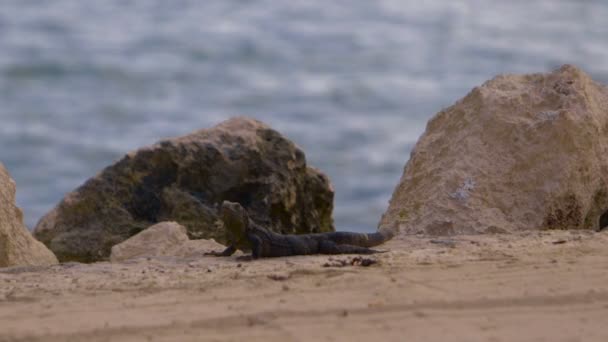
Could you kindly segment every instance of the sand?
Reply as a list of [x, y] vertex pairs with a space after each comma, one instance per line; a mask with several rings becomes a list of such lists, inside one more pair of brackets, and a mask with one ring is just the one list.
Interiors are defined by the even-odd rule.
[[391, 252], [368, 257], [378, 263], [367, 266], [352, 261], [355, 256], [304, 256], [248, 261], [231, 258], [198, 257], [185, 260], [168, 258], [138, 259], [123, 263], [67, 264], [39, 267], [0, 269], [0, 341], [380, 341], [608, 341], [608, 233], [594, 233], [585, 231], [526, 232], [513, 235], [482, 235], [434, 238], [426, 237], [404, 237], [381, 246]]

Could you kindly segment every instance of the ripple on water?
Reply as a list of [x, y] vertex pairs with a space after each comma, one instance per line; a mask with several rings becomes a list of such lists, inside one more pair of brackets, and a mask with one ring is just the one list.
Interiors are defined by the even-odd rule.
[[264, 121], [287, 135], [305, 150], [310, 163], [330, 175], [336, 191], [335, 218], [337, 227], [370, 231], [376, 226], [415, 142], [432, 115], [466, 94], [471, 88], [502, 72], [543, 72], [566, 62], [579, 65], [599, 81], [608, 82], [607, 3], [602, 1], [534, 1], [516, 2], [468, 0], [448, 3], [444, 1], [382, 0], [276, 2], [268, 0], [241, 1], [237, 0], [159, 2], [113, 0], [94, 2], [56, 0], [41, 6], [38, 1], [4, 0], [0, 9], [0, 157], [18, 183], [18, 203], [24, 210], [27, 224], [31, 226], [67, 192], [128, 151], [164, 138], [211, 126], [234, 115], [249, 115]]

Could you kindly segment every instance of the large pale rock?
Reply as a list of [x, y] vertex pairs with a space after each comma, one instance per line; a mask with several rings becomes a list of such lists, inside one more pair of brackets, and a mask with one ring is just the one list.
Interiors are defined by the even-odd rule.
[[32, 236], [26, 228], [23, 222], [22, 212], [15, 204], [15, 197], [16, 187], [14, 182], [10, 177], [4, 166], [0, 162], [0, 267], [19, 266], [41, 266], [55, 264], [58, 262], [54, 254]]
[[464, 98], [431, 119], [412, 152], [400, 182], [394, 192], [388, 209], [381, 219], [380, 226], [399, 227], [402, 233], [450, 234], [545, 229], [598, 229], [608, 224], [608, 139], [608, 89], [592, 80], [585, 73], [573, 66], [566, 65], [550, 74], [501, 75], [474, 89]]
[[130, 153], [69, 194], [50, 212], [41, 219], [35, 229], [35, 236], [47, 245], [63, 261], [72, 260], [86, 262], [108, 259], [112, 247], [155, 223], [163, 221], [176, 221], [186, 227], [190, 238], [211, 238], [226, 243], [225, 232], [216, 224], [218, 205], [225, 200], [241, 202], [255, 221], [275, 231], [286, 233], [303, 233], [332, 231], [333, 191], [326, 176], [314, 169], [307, 166], [304, 153], [290, 141], [263, 123], [247, 118], [234, 118], [210, 129], [198, 131], [186, 136], [166, 140]]
[[119, 262], [134, 258], [145, 257], [157, 257], [161, 256], [186, 258], [196, 256], [202, 256], [205, 252], [216, 251], [220, 251], [225, 247], [212, 240], [198, 239], [200, 240], [189, 240], [186, 228], [176, 222], [161, 222], [146, 229], [119, 244], [112, 247], [110, 259], [113, 262]]

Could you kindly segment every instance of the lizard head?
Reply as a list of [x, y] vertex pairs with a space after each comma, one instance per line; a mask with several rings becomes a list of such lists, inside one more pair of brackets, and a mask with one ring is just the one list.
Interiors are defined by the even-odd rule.
[[221, 218], [228, 233], [237, 239], [243, 236], [246, 229], [247, 229], [249, 222], [249, 218], [247, 213], [245, 209], [239, 203], [227, 201], [223, 201], [220, 212]]

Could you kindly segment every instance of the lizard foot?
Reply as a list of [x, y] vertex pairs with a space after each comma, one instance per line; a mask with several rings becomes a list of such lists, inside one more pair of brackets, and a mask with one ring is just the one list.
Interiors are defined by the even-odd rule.
[[204, 253], [205, 256], [209, 256], [224, 257], [231, 256], [236, 250], [236, 246], [235, 248], [232, 244], [231, 246], [229, 246], [224, 250], [220, 252], [219, 251], [215, 251]]
[[387, 253], [391, 251], [387, 250], [380, 250], [370, 249], [370, 254], [372, 254]]
[[206, 252], [202, 255], [207, 256], [214, 256], [219, 257], [224, 256], [223, 251], [213, 251], [209, 252]]

